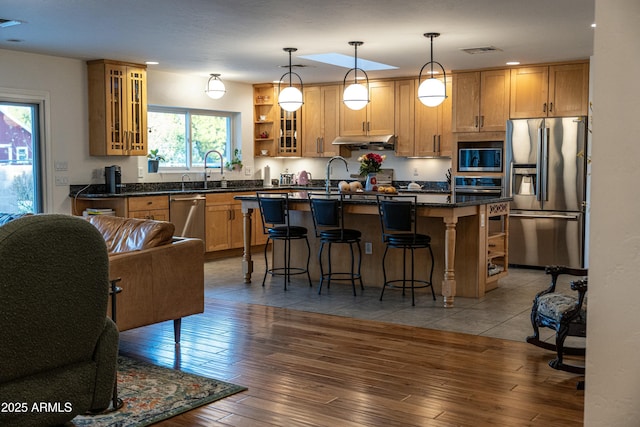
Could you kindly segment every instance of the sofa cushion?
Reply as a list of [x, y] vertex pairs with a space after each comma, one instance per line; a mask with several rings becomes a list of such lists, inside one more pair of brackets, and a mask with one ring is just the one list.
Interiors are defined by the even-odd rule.
[[147, 249], [160, 246], [171, 243], [175, 229], [174, 225], [170, 222], [133, 218], [126, 218], [107, 215], [94, 215], [89, 217], [89, 221], [98, 229], [105, 239], [109, 254], [118, 253]]

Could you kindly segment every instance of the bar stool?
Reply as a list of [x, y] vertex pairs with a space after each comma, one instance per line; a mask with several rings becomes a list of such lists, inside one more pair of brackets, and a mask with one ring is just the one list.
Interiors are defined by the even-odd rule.
[[[291, 282], [290, 275], [302, 274], [306, 274], [311, 288], [312, 286], [311, 279], [309, 273], [310, 251], [310, 247], [307, 236], [307, 228], [300, 226], [296, 226], [290, 225], [288, 204], [289, 200], [288, 193], [274, 192], [257, 192], [257, 196], [260, 210], [263, 227], [263, 232], [268, 236], [264, 252], [266, 269], [263, 279], [262, 286], [264, 286], [267, 275], [278, 276], [284, 276], [284, 290], [287, 291], [287, 283]], [[291, 267], [291, 240], [304, 240], [307, 247], [307, 259], [305, 268], [299, 267]], [[273, 241], [274, 257], [275, 258], [275, 240], [279, 240], [283, 242], [283, 267], [275, 267], [269, 268], [267, 253], [269, 244], [269, 241]]]
[[[436, 300], [433, 284], [434, 258], [430, 243], [431, 239], [428, 235], [417, 233], [417, 195], [376, 195], [382, 231], [383, 241], [386, 245], [382, 262], [384, 282], [380, 297], [381, 301], [386, 287], [397, 287], [394, 285], [402, 281], [402, 293], [404, 297], [407, 281], [411, 284], [412, 305], [415, 306], [415, 300], [414, 289], [430, 287], [433, 299]], [[387, 253], [389, 249], [403, 249], [403, 279], [388, 280], [385, 265]], [[429, 275], [429, 280], [419, 280], [414, 277], [414, 253], [415, 249], [428, 249], [431, 260]], [[411, 276], [407, 280], [406, 273], [407, 250], [411, 251]]]
[[[310, 192], [308, 194], [316, 238], [319, 238], [321, 242], [318, 257], [320, 268], [320, 281], [318, 291], [319, 295], [325, 279], [329, 288], [332, 280], [345, 281], [349, 280], [352, 285], [354, 297], [356, 293], [356, 278], [360, 283], [360, 288], [364, 289], [361, 274], [361, 232], [353, 229], [344, 228], [343, 199], [343, 194], [314, 193]], [[332, 271], [331, 249], [333, 244], [348, 244], [350, 249], [351, 261], [349, 272], [336, 272]], [[328, 273], [324, 272], [322, 256], [325, 244], [328, 244]], [[357, 272], [355, 266], [354, 244], [358, 250]]]

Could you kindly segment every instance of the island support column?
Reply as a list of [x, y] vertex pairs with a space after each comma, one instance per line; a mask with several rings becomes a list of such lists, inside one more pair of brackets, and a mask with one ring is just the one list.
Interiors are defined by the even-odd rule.
[[251, 275], [253, 271], [253, 263], [251, 255], [252, 224], [252, 218], [253, 208], [247, 208], [243, 202], [242, 208], [243, 220], [243, 246], [242, 269], [245, 284], [251, 284]]
[[443, 219], [446, 227], [445, 234], [445, 262], [444, 277], [442, 285], [442, 294], [445, 308], [450, 308], [454, 306], [454, 300], [456, 293], [455, 264], [456, 229], [456, 225], [458, 221], [457, 217], [445, 217]]

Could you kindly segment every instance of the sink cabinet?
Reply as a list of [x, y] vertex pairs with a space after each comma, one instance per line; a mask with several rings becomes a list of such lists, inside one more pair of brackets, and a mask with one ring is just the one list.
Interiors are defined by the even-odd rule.
[[589, 103], [588, 97], [589, 63], [582, 63], [560, 64], [556, 65], [516, 68], [511, 70], [511, 91], [510, 118], [556, 117], [587, 116]]
[[[241, 202], [233, 199], [235, 196], [244, 195], [255, 195], [255, 192], [231, 192], [227, 193], [206, 194], [205, 235], [205, 248], [206, 252], [211, 252], [231, 249], [242, 248], [244, 243], [243, 230], [243, 215], [241, 211]], [[260, 217], [254, 215], [252, 229], [252, 245], [260, 245], [266, 243], [266, 237], [263, 232]]]
[[145, 65], [118, 62], [109, 60], [96, 60], [87, 62], [88, 77], [89, 131], [90, 155], [99, 156], [115, 155], [142, 156], [147, 156], [147, 103], [146, 70]]

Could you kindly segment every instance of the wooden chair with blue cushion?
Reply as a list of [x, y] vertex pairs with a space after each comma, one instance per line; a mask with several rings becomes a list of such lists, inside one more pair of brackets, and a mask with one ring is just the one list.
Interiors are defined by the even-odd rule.
[[[564, 355], [585, 355], [585, 347], [566, 347], [564, 344], [567, 337], [586, 337], [587, 310], [586, 297], [588, 282], [587, 275], [589, 270], [580, 268], [571, 268], [563, 266], [548, 266], [544, 271], [551, 276], [551, 283], [548, 288], [536, 295], [532, 305], [531, 320], [534, 334], [526, 338], [527, 342], [548, 350], [555, 351], [557, 356], [548, 363], [552, 368], [579, 374], [585, 374], [585, 367], [565, 363]], [[563, 293], [557, 291], [558, 279], [562, 275], [568, 275], [582, 278], [569, 282], [574, 294]], [[555, 344], [540, 339], [540, 330], [541, 326], [555, 330]]]

